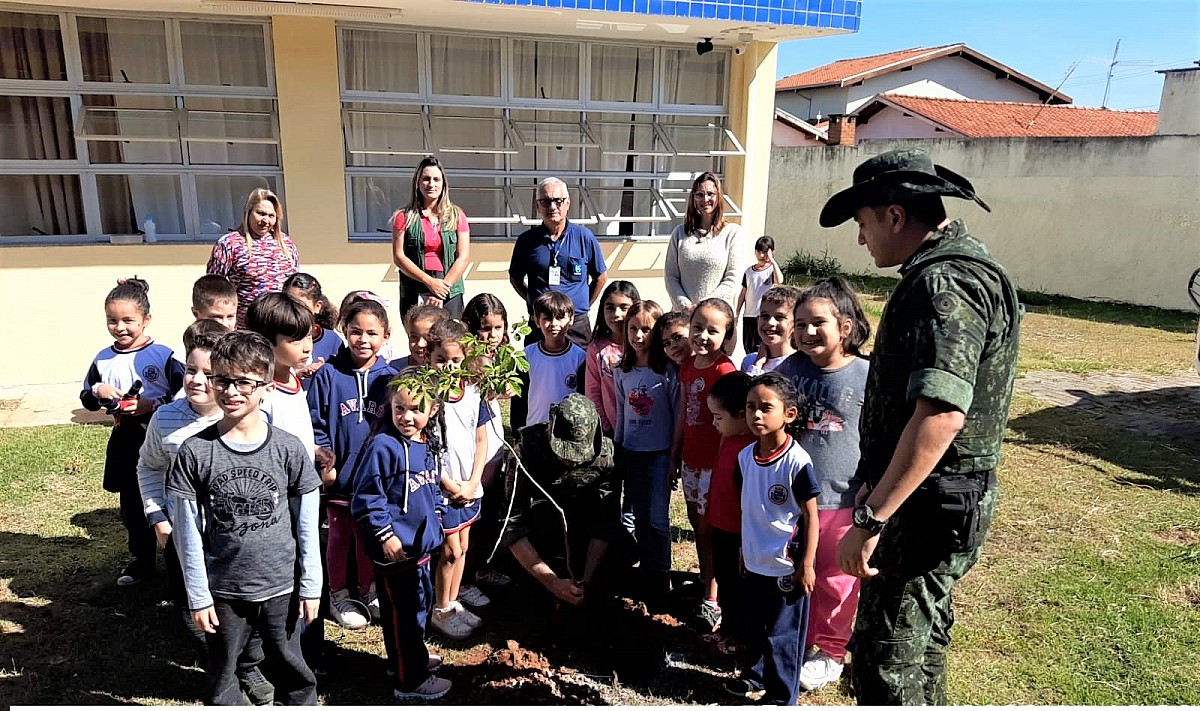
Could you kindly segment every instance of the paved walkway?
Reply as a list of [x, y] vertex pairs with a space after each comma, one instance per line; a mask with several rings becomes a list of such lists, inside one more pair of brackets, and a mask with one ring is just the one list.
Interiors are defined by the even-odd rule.
[[1081, 375], [1050, 371], [1040, 371], [1027, 374], [1015, 382], [1015, 390], [1057, 405], [1090, 411], [1108, 424], [1144, 435], [1164, 437], [1200, 443], [1200, 375], [1190, 371], [1169, 375], [1122, 372], [1106, 372]]
[[79, 401], [80, 383], [76, 382], [8, 387], [0, 387], [0, 427], [24, 427], [57, 424], [112, 421], [110, 417], [101, 412], [94, 413], [83, 409]]

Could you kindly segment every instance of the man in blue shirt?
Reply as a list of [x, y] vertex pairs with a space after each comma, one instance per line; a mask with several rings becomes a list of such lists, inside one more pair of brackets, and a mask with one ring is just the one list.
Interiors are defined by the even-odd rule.
[[[567, 187], [559, 178], [549, 177], [540, 182], [537, 192], [537, 205], [543, 224], [528, 230], [519, 236], [514, 247], [509, 269], [510, 283], [530, 308], [537, 297], [549, 290], [564, 292], [574, 303], [575, 319], [567, 334], [569, 340], [585, 348], [591, 340], [591, 327], [588, 315], [589, 309], [604, 287], [607, 280], [605, 261], [598, 241], [592, 232], [586, 228], [569, 222], [567, 217], [571, 203]], [[535, 328], [526, 344], [540, 339], [540, 331]]]

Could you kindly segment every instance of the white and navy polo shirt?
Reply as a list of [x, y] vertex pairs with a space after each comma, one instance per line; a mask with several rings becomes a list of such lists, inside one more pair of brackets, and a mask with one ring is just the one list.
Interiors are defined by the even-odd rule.
[[586, 357], [585, 351], [573, 343], [568, 343], [568, 348], [561, 353], [553, 354], [545, 352], [543, 343], [537, 342], [526, 347], [524, 352], [529, 363], [528, 411], [526, 424], [535, 424], [548, 421], [551, 406], [560, 402], [568, 395], [578, 391], [578, 372]]
[[169, 403], [183, 386], [184, 364], [175, 358], [170, 348], [148, 339], [146, 343], [124, 351], [111, 346], [100, 351], [93, 361], [82, 383], [81, 399], [85, 405], [94, 404], [98, 410], [100, 405], [92, 394], [93, 386], [101, 383], [109, 385], [125, 394], [138, 379], [142, 382], [140, 397], [154, 400], [161, 404]]
[[802, 543], [803, 503], [821, 493], [808, 453], [789, 435], [779, 449], [762, 458], [755, 455], [756, 444], [749, 445], [739, 453], [735, 481], [741, 490], [742, 522], [742, 548], [746, 570], [760, 575], [776, 577], [793, 574], [796, 566], [790, 554], [793, 543]]

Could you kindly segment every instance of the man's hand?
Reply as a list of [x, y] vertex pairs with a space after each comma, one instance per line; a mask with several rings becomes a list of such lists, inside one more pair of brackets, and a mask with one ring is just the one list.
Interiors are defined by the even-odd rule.
[[163, 521], [155, 524], [153, 527], [159, 548], [165, 550], [168, 543], [169, 537], [172, 531], [172, 525], [167, 521]]
[[870, 567], [869, 561], [878, 543], [879, 535], [870, 533], [863, 529], [852, 526], [838, 543], [837, 557], [839, 566], [844, 573], [861, 578], [873, 577], [879, 573], [877, 568]]
[[219, 625], [219, 621], [214, 607], [211, 606], [201, 610], [193, 611], [191, 614], [193, 622], [198, 629], [207, 634], [216, 634], [216, 629]]
[[301, 599], [299, 602], [299, 611], [306, 624], [311, 624], [317, 619], [320, 609], [320, 599]]
[[572, 580], [565, 578], [555, 578], [546, 584], [547, 589], [558, 599], [566, 603], [577, 607], [583, 603], [585, 595], [584, 590], [580, 587]]
[[401, 562], [407, 559], [402, 544], [396, 536], [392, 536], [383, 542], [382, 547], [385, 557], [392, 562]]
[[864, 482], [860, 487], [855, 497], [855, 507], [863, 505], [866, 501], [871, 492], [871, 490], [867, 483]]

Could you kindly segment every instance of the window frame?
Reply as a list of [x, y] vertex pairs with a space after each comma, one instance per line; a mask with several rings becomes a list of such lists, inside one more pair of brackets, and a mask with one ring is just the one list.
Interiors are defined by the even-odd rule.
[[[80, 183], [80, 197], [86, 233], [69, 235], [0, 235], [0, 246], [49, 246], [111, 243], [114, 236], [103, 231], [97, 177], [104, 175], [170, 175], [179, 179], [186, 235], [157, 234], [157, 243], [210, 244], [222, 235], [201, 233], [199, 200], [196, 189], [196, 176], [248, 176], [272, 179], [281, 197], [285, 187], [281, 156], [278, 165], [190, 164], [186, 143], [190, 141], [279, 145], [278, 104], [270, 20], [244, 17], [178, 15], [167, 13], [139, 13], [91, 8], [71, 11], [39, 6], [4, 7], [5, 12], [58, 16], [67, 77], [64, 81], [0, 79], [0, 96], [68, 98], [70, 109], [72, 137], [75, 143], [75, 160], [0, 160], [0, 175], [54, 175], [77, 176]], [[131, 19], [156, 19], [165, 23], [169, 84], [154, 84], [84, 81], [77, 17], [112, 20]], [[267, 87], [232, 87], [185, 84], [180, 23], [193, 21], [217, 24], [257, 25], [262, 27]], [[222, 113], [218, 111], [183, 108], [186, 97], [270, 100], [273, 139], [218, 139], [187, 137], [187, 112]], [[129, 111], [169, 111], [174, 114], [179, 135], [171, 140], [86, 134], [83, 130], [86, 109]], [[180, 163], [92, 163], [88, 146], [89, 141], [178, 142], [182, 154]], [[82, 97], [92, 95], [170, 97], [174, 109], [139, 109], [120, 107], [84, 106]], [[231, 111], [225, 113], [256, 113]]]

